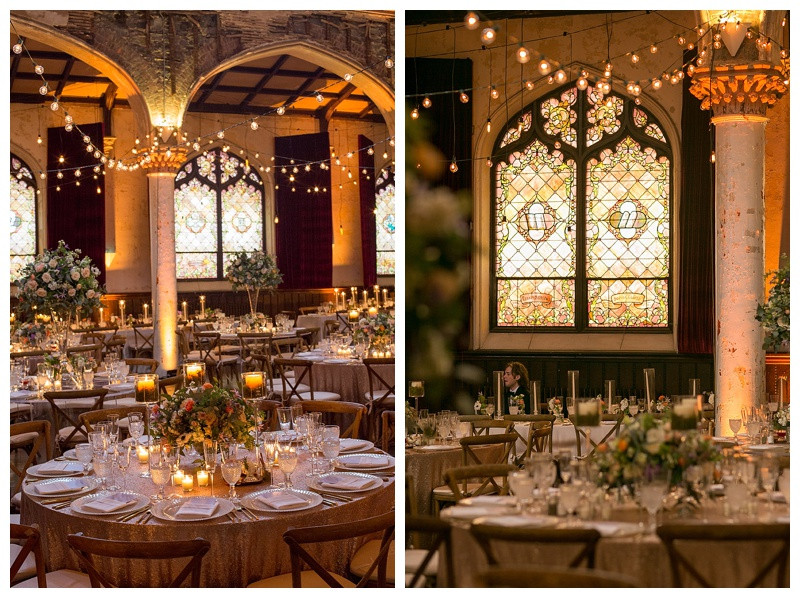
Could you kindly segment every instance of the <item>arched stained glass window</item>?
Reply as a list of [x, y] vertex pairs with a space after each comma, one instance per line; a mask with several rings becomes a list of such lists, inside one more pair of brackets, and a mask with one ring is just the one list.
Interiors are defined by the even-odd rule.
[[651, 113], [629, 99], [613, 93], [604, 96], [593, 87], [581, 91], [573, 83], [537, 100], [512, 117], [495, 143], [493, 181], [493, 323], [497, 330], [556, 329], [588, 330], [597, 329], [664, 329], [670, 326], [671, 213], [672, 153], [662, 127]]
[[10, 186], [10, 272], [12, 281], [16, 279], [20, 269], [34, 258], [37, 253], [37, 189], [35, 179], [29, 167], [13, 153], [11, 157]]
[[393, 169], [381, 171], [376, 180], [376, 201], [375, 205], [376, 225], [377, 275], [382, 276], [394, 276], [395, 272], [395, 195], [394, 174]]
[[176, 267], [178, 279], [222, 279], [231, 253], [242, 251], [263, 251], [265, 244], [264, 219], [264, 186], [255, 169], [251, 169], [247, 162], [218, 149], [211, 149], [186, 163], [175, 177], [175, 225]]

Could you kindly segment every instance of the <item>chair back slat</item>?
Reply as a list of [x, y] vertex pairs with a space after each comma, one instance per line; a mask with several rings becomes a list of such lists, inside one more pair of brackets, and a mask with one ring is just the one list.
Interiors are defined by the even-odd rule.
[[158, 360], [147, 358], [126, 358], [125, 362], [129, 367], [129, 372], [133, 374], [144, 373], [155, 374], [158, 368]]
[[[507, 477], [509, 473], [516, 470], [516, 466], [506, 463], [494, 463], [457, 467], [446, 470], [444, 475], [446, 482], [453, 494], [456, 502], [464, 498], [486, 494], [507, 495], [509, 487]], [[468, 481], [472, 479], [480, 479], [481, 481], [477, 487], [470, 489]], [[502, 478], [502, 485], [497, 484], [497, 478]]]
[[515, 528], [504, 526], [477, 524], [472, 524], [469, 531], [474, 536], [485, 555], [490, 565], [497, 565], [499, 560], [492, 546], [492, 541], [499, 541], [530, 544], [563, 544], [580, 546], [580, 550], [567, 566], [571, 567], [584, 566], [590, 569], [594, 569], [596, 548], [602, 535], [594, 528], [582, 528], [568, 529], [519, 527]]
[[147, 408], [145, 404], [110, 408], [84, 412], [79, 415], [79, 420], [86, 431], [90, 433], [93, 432], [93, 425], [101, 421], [107, 420], [109, 415], [117, 415], [119, 419], [127, 418], [132, 413], [139, 413], [145, 418], [147, 414]]
[[[11, 489], [11, 496], [16, 495], [21, 489], [27, 471], [30, 466], [38, 463], [40, 454], [43, 448], [47, 462], [53, 458], [53, 447], [51, 427], [50, 422], [46, 420], [35, 420], [33, 421], [10, 424], [11, 450], [24, 447], [29, 449], [25, 462], [22, 466], [17, 466], [12, 458], [10, 462], [11, 473], [19, 478]], [[34, 439], [16, 443], [12, 442], [14, 437], [21, 437], [26, 438], [31, 434], [35, 434]]]
[[75, 417], [55, 402], [58, 401], [75, 401], [85, 399], [94, 399], [93, 405], [84, 411], [92, 411], [102, 409], [104, 399], [108, 392], [108, 389], [100, 389], [78, 390], [45, 392], [43, 396], [50, 403], [55, 421], [55, 427], [56, 433], [65, 426], [60, 425], [66, 420], [73, 428], [66, 438], [57, 437], [58, 443], [62, 447], [71, 443], [73, 437], [81, 433], [88, 438], [88, 432], [80, 421], [76, 421]]
[[340, 432], [340, 438], [359, 438], [358, 434], [362, 418], [366, 414], [367, 410], [365, 406], [359, 403], [343, 401], [327, 401], [316, 400], [312, 401], [302, 401], [301, 406], [303, 413], [312, 412], [316, 412], [334, 414], [345, 414], [353, 416], [353, 420], [345, 430]]
[[[282, 396], [284, 404], [288, 405], [293, 398], [299, 401], [303, 401], [299, 388], [304, 379], [308, 380], [307, 384], [310, 388], [310, 399], [314, 400], [313, 369], [314, 361], [295, 359], [289, 359], [277, 357], [273, 359], [273, 364], [279, 368], [280, 376], [283, 388]], [[290, 377], [286, 375], [290, 369], [294, 370], [295, 374], [294, 378]]]
[[41, 536], [37, 524], [30, 526], [12, 523], [10, 526], [10, 539], [13, 541], [22, 541], [20, 551], [10, 566], [10, 577], [12, 585], [16, 576], [24, 564], [29, 554], [33, 554], [34, 558], [38, 588], [47, 588], [43, 554], [41, 546]]
[[[406, 583], [406, 587], [416, 587], [420, 580], [424, 575], [434, 557], [438, 554], [444, 559], [443, 582], [443, 587], [453, 587], [455, 581], [454, 574], [453, 559], [451, 539], [451, 527], [449, 523], [438, 518], [417, 516], [407, 514], [405, 520], [406, 533], [415, 538], [426, 536], [430, 538], [426, 549], [426, 553], [419, 565], [413, 572], [410, 580]], [[440, 563], [439, 573], [442, 574], [442, 567]], [[439, 547], [444, 548], [441, 552]]]

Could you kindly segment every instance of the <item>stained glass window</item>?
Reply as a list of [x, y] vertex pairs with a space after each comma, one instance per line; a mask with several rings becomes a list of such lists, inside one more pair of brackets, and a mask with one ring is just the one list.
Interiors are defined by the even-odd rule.
[[212, 149], [187, 162], [176, 176], [175, 203], [176, 270], [178, 279], [221, 279], [230, 254], [234, 252], [263, 250], [265, 240], [263, 183], [247, 162], [217, 149]]
[[11, 154], [10, 189], [10, 273], [12, 281], [16, 279], [20, 269], [34, 258], [37, 253], [37, 194], [36, 181], [29, 167], [16, 156]]
[[376, 180], [376, 200], [375, 207], [376, 225], [377, 275], [395, 276], [395, 196], [394, 173], [392, 169], [380, 173]]
[[[619, 95], [604, 96], [593, 86], [582, 92], [572, 83], [536, 101], [537, 109], [525, 108], [510, 120], [494, 149], [492, 305], [494, 327], [506, 330], [534, 328], [588, 330], [667, 328], [670, 324], [671, 216], [671, 153], [662, 129], [650, 112]], [[528, 128], [517, 125], [530, 116]]]

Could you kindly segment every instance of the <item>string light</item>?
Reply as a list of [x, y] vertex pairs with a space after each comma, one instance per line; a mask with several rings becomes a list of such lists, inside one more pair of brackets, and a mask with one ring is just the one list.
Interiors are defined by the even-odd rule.
[[39, 87], [39, 93], [44, 96], [45, 94], [46, 96], [49, 92], [48, 86], [45, 84]]
[[552, 68], [550, 64], [547, 60], [544, 59], [539, 62], [538, 67], [539, 72], [543, 75], [548, 75], [546, 74], [550, 73], [551, 69]]
[[582, 91], [587, 89], [588, 85], [588, 81], [585, 76], [580, 76], [582, 77], [579, 77], [576, 83], [577, 88]]
[[422, 106], [427, 109], [431, 107], [432, 103], [429, 97], [424, 97], [422, 101]]
[[393, 68], [394, 64], [394, 62], [392, 58], [391, 57], [387, 57], [384, 62], [385, 68], [389, 69]]
[[560, 84], [566, 82], [567, 78], [566, 72], [560, 69], [555, 73], [555, 80]]
[[530, 61], [530, 52], [524, 46], [520, 45], [516, 52], [516, 58], [519, 63], [524, 64]]
[[465, 17], [465, 25], [468, 30], [476, 30], [480, 24], [480, 20], [477, 14], [473, 12], [469, 12]]
[[486, 132], [489, 133], [491, 132], [491, 120], [489, 119], [487, 119], [486, 128]]
[[256, 120], [252, 120], [250, 124], [250, 128], [253, 130], [257, 130], [259, 127], [258, 122], [257, 124]]
[[43, 141], [41, 135], [38, 135], [37, 138], [37, 144], [40, 145], [44, 142]]
[[276, 110], [276, 113], [281, 116], [285, 114], [285, 106], [281, 105], [283, 106], [279, 106]]
[[21, 40], [20, 41], [12, 46], [12, 49], [15, 54], [21, 54], [23, 49], [22, 45]]
[[416, 107], [411, 111], [410, 115], [411, 119], [415, 120], [419, 118], [419, 111]]
[[461, 91], [459, 95], [459, 98], [461, 102], [465, 104], [469, 102], [469, 97], [467, 93], [463, 91]]
[[453, 159], [449, 166], [449, 169], [451, 173], [456, 173], [458, 170], [458, 166], [455, 157], [453, 157]]
[[492, 44], [496, 39], [497, 30], [493, 27], [487, 27], [482, 30], [480, 38], [483, 43], [487, 45]]
[[631, 62], [634, 64], [638, 63], [640, 59], [638, 55], [635, 53], [634, 52], [631, 56]]
[[499, 93], [496, 87], [492, 85], [490, 92], [490, 97], [493, 99], [498, 99], [499, 95]]
[[43, 76], [45, 68], [41, 65], [37, 64], [34, 68], [35, 73], [41, 76], [42, 74]]

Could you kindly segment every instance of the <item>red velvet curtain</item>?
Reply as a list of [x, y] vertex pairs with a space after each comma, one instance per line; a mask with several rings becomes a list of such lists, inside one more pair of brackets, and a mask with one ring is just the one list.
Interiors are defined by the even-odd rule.
[[[679, 225], [681, 233], [680, 276], [678, 307], [678, 349], [679, 353], [712, 354], [714, 347], [714, 242], [715, 238], [714, 221], [714, 188], [713, 167], [710, 161], [712, 142], [710, 127], [710, 112], [700, 109], [700, 101], [689, 92], [691, 78], [687, 76], [683, 81], [681, 164], [681, 200]], [[683, 64], [688, 64], [690, 56], [686, 53]]]
[[[82, 137], [87, 134], [96, 147], [103, 147], [103, 132], [102, 123], [80, 124], [80, 133], [77, 128], [68, 133], [63, 127], [48, 128], [47, 164], [48, 172], [47, 213], [47, 247], [53, 249], [61, 239], [72, 249], [82, 249], [82, 255], [88, 255], [101, 272], [99, 279], [101, 284], [105, 284], [105, 177], [100, 173], [95, 181], [93, 167], [100, 162], [88, 151]], [[57, 179], [57, 170], [63, 172], [63, 178]], [[80, 168], [80, 177], [75, 176], [76, 168]], [[64, 162], [58, 159], [63, 156]]]
[[373, 141], [362, 135], [358, 135], [359, 159], [359, 188], [361, 227], [361, 239], [363, 274], [363, 283], [365, 287], [373, 287], [377, 282], [376, 243], [375, 192], [375, 174], [374, 156], [369, 154], [366, 150], [373, 145]]
[[[275, 180], [279, 187], [276, 191], [276, 203], [279, 222], [276, 226], [276, 245], [278, 266], [283, 275], [282, 289], [332, 287], [332, 245], [333, 241], [330, 181], [330, 171], [321, 169], [318, 162], [330, 159], [329, 136], [326, 132], [275, 138]], [[308, 162], [315, 162], [307, 173], [303, 165]], [[294, 183], [288, 179], [292, 174], [295, 178]], [[298, 166], [298, 173], [293, 172], [294, 166]], [[284, 166], [287, 173], [280, 172]]]

